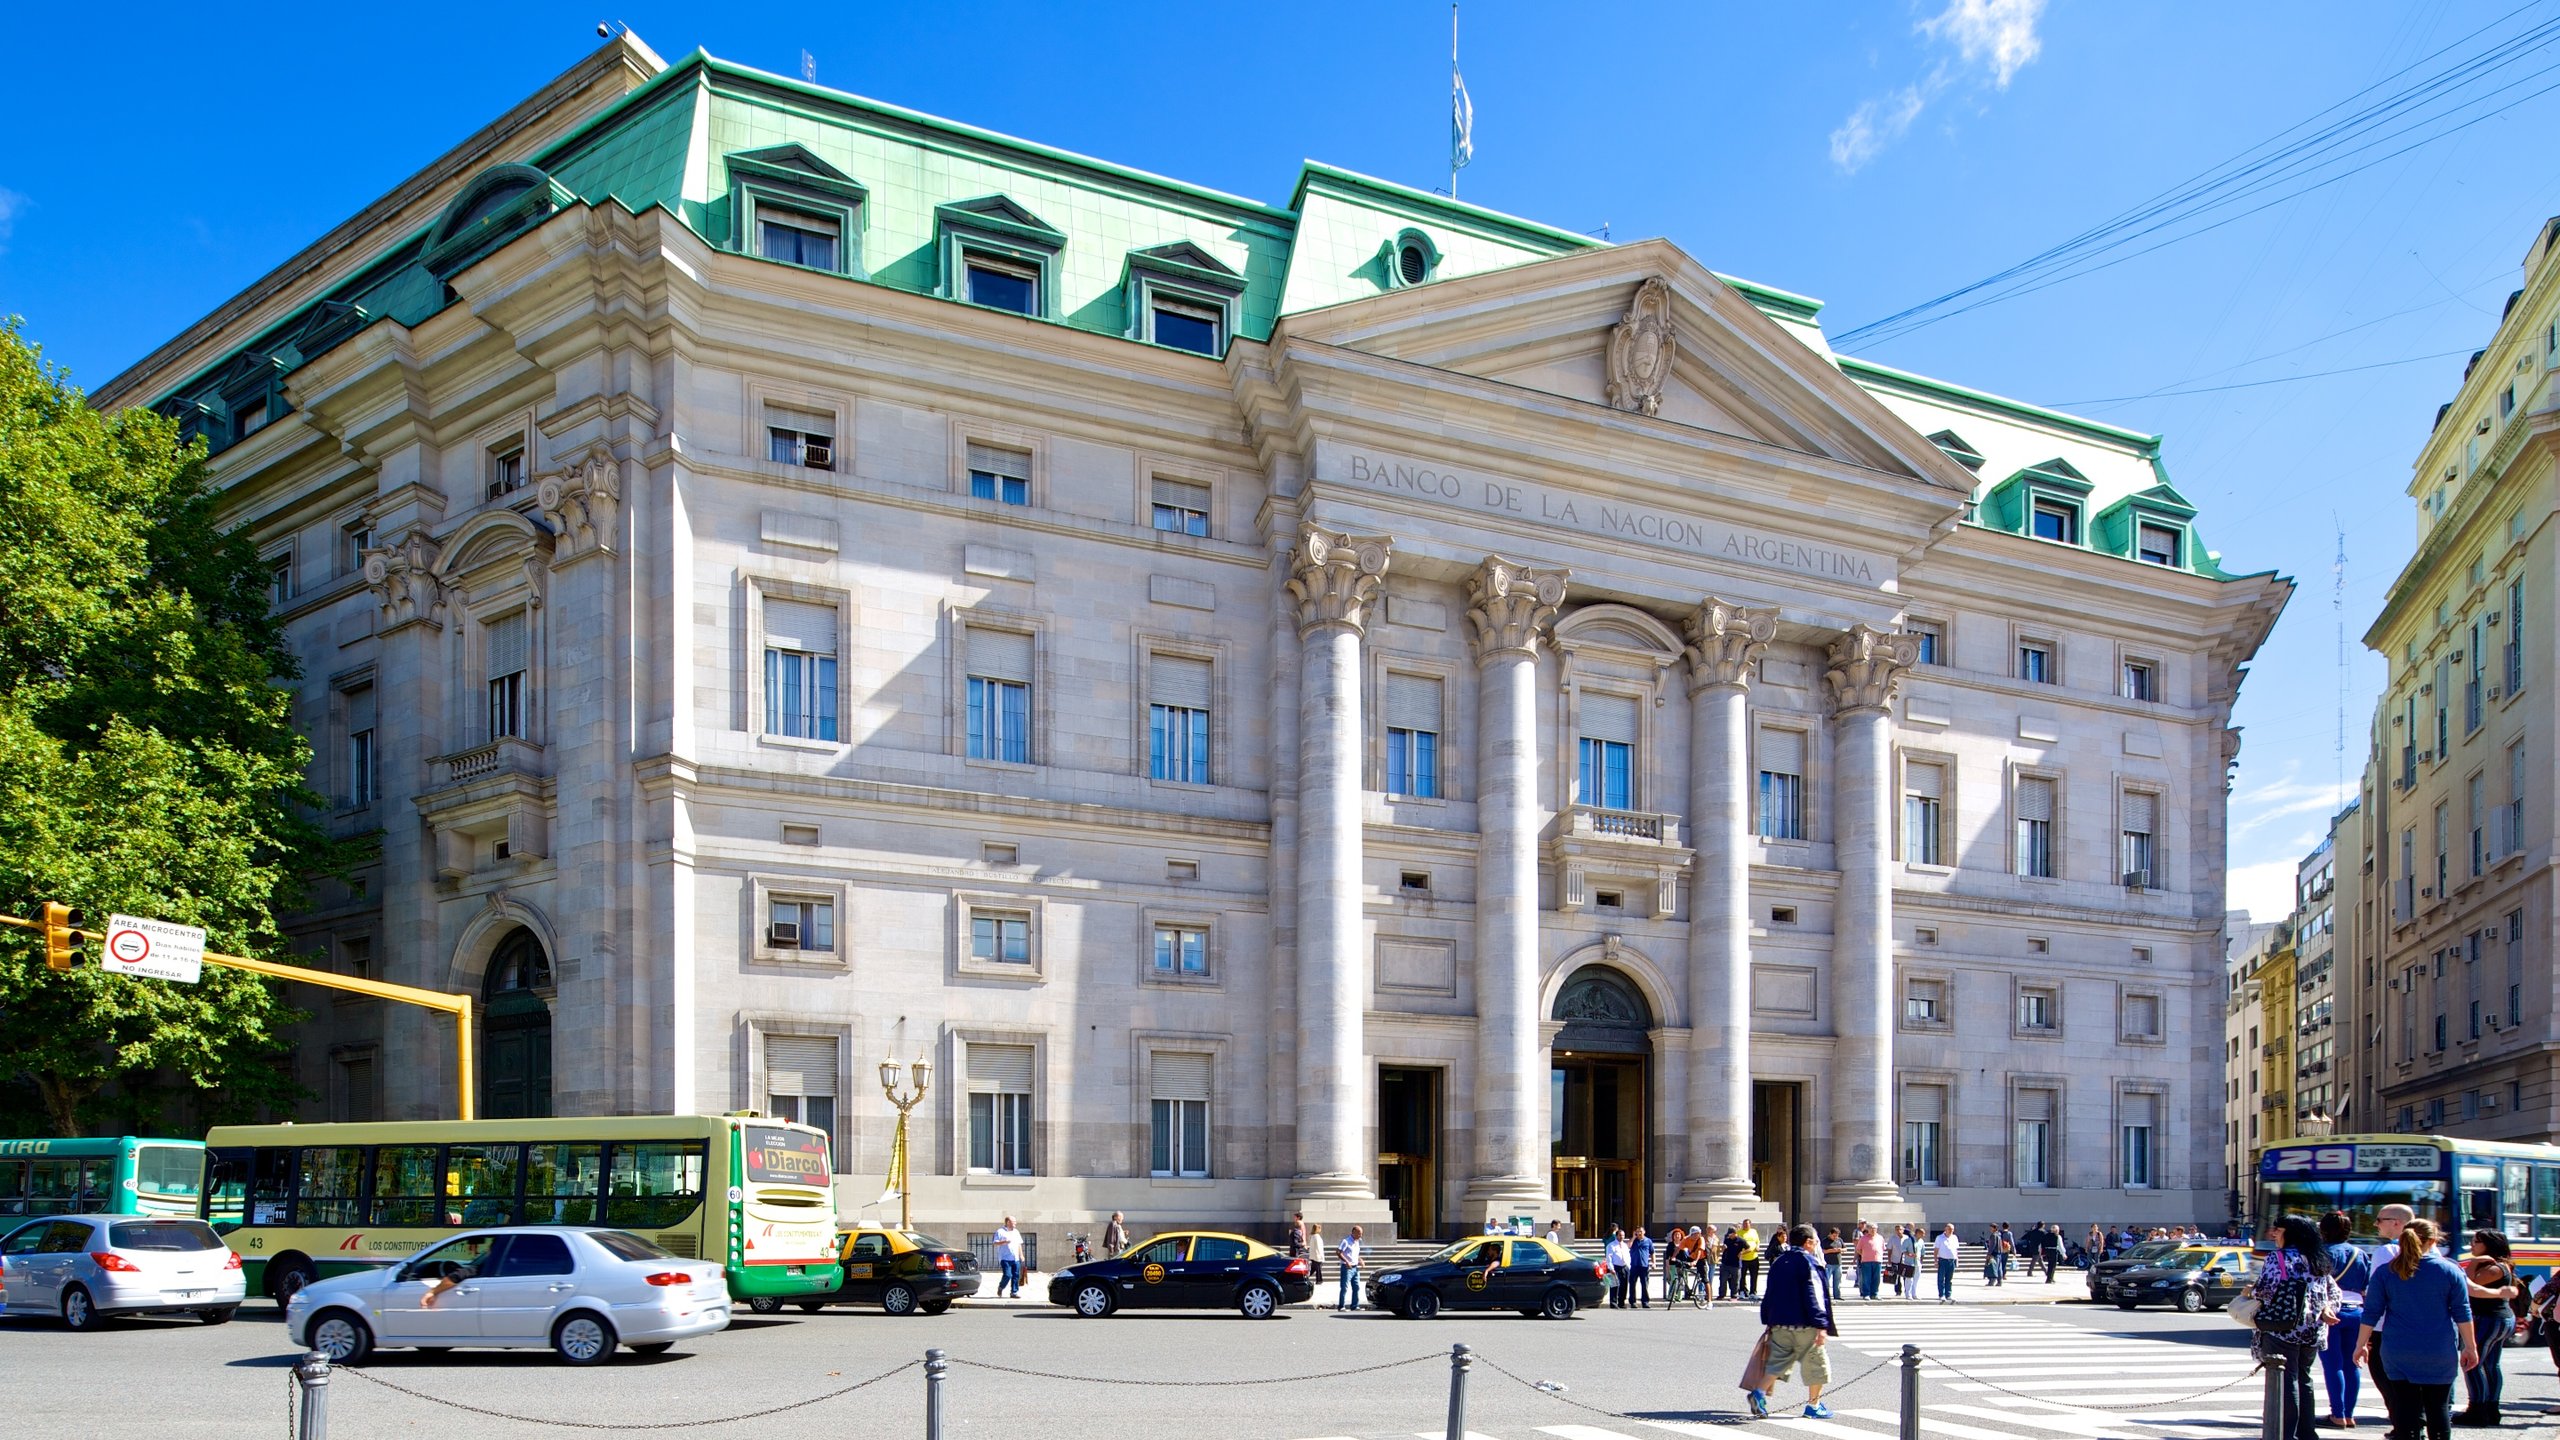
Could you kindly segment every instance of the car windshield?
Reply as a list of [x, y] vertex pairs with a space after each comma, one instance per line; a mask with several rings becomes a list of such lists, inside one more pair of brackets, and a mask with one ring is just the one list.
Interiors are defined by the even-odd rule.
[[120, 1250], [191, 1252], [225, 1249], [218, 1235], [204, 1222], [192, 1220], [117, 1221], [110, 1226], [109, 1241], [112, 1248]]
[[901, 1231], [899, 1233], [906, 1242], [921, 1249], [932, 1250], [951, 1250], [955, 1248], [923, 1232]]
[[2157, 1260], [2184, 1248], [2182, 1242], [2170, 1241], [2150, 1241], [2137, 1246], [2127, 1253], [2126, 1258], [2139, 1261]]
[[606, 1230], [590, 1232], [592, 1239], [614, 1257], [629, 1261], [645, 1261], [679, 1258], [654, 1242], [626, 1231]]
[[1455, 1262], [1460, 1256], [1467, 1254], [1494, 1237], [1478, 1235], [1468, 1237], [1453, 1243], [1432, 1255], [1425, 1263]]

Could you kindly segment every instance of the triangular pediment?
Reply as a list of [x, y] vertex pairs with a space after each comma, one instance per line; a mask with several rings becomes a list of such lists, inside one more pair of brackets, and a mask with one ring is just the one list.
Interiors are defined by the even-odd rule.
[[[1974, 477], [1940, 445], [1915, 432], [1796, 331], [1770, 318], [1738, 291], [1666, 241], [1581, 252], [1410, 288], [1288, 316], [1281, 333], [1617, 410], [1647, 420], [1717, 432], [1970, 494]], [[1648, 315], [1666, 321], [1672, 338], [1667, 366], [1652, 346], [1634, 343]], [[1611, 338], [1626, 321], [1631, 335], [1613, 359]], [[1648, 281], [1660, 282], [1654, 297], [1638, 302]]]
[[1064, 244], [1065, 234], [1005, 194], [997, 193], [948, 203], [937, 207], [937, 215], [948, 221], [974, 222], [996, 228], [1023, 231]]
[[1167, 266], [1184, 268], [1231, 280], [1241, 284], [1244, 278], [1231, 267], [1195, 243], [1187, 240], [1179, 240], [1170, 243], [1141, 248], [1130, 252], [1133, 260], [1151, 261]]
[[849, 182], [853, 178], [799, 143], [786, 144], [738, 153], [731, 156], [732, 161], [745, 161], [771, 169], [828, 181]]

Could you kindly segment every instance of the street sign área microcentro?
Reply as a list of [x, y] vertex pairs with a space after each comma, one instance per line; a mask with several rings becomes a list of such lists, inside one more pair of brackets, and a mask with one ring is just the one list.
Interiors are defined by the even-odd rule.
[[101, 968], [111, 973], [192, 983], [200, 980], [206, 937], [204, 928], [118, 914], [110, 916], [101, 953]]

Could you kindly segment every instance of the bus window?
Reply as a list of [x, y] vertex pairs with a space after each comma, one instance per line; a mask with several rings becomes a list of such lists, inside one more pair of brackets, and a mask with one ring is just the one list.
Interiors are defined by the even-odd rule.
[[2531, 1185], [2533, 1168], [2527, 1162], [2504, 1161], [2502, 1179], [2502, 1217], [2505, 1233], [2514, 1238], [2533, 1238]]
[[[436, 1226], [459, 1222], [446, 1205], [438, 1145], [385, 1146], [378, 1147], [375, 1161], [371, 1225], [380, 1226]], [[304, 1223], [322, 1223], [311, 1219], [307, 1187]]]
[[71, 1213], [80, 1208], [82, 1192], [82, 1162], [73, 1158], [48, 1158], [29, 1161], [28, 1213], [38, 1215]]
[[453, 1195], [459, 1207], [459, 1223], [468, 1226], [516, 1224], [516, 1194], [523, 1147], [512, 1143], [450, 1146], [447, 1169]]
[[2465, 1216], [2464, 1227], [2466, 1231], [2501, 1230], [2498, 1218], [2498, 1191], [2493, 1188], [2465, 1189]]
[[2560, 1166], [2537, 1165], [2534, 1170], [2534, 1209], [2537, 1215], [2537, 1239], [2560, 1239]]
[[17, 1216], [28, 1214], [28, 1165], [20, 1161], [0, 1161], [0, 1215]]
[[311, 1147], [300, 1150], [295, 1225], [359, 1225], [365, 1223], [361, 1213], [365, 1175], [365, 1149], [359, 1146]]
[[604, 1224], [623, 1227], [660, 1228], [676, 1225], [692, 1213], [701, 1200], [705, 1149], [699, 1144], [671, 1143], [615, 1144], [611, 1149], [609, 1194]]
[[526, 1147], [524, 1221], [530, 1224], [596, 1224], [595, 1202], [602, 1169], [602, 1145], [537, 1143]]
[[2352, 1179], [2342, 1182], [2339, 1206], [2349, 1217], [2351, 1234], [2358, 1237], [2378, 1237], [2377, 1215], [2385, 1204], [2399, 1203], [2410, 1206], [2417, 1216], [2440, 1225], [2445, 1221], [2446, 1187], [2441, 1179]]
[[147, 1197], [192, 1201], [198, 1196], [202, 1182], [205, 1156], [199, 1148], [147, 1144], [138, 1148], [136, 1156], [136, 1179], [138, 1194]]
[[289, 1147], [262, 1147], [251, 1151], [250, 1224], [287, 1224], [292, 1180], [298, 1168], [298, 1151]]

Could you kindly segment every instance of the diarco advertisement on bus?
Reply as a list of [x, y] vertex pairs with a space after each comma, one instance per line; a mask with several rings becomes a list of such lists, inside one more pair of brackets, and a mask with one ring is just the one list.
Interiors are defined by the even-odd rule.
[[831, 1262], [834, 1228], [832, 1203], [810, 1210], [796, 1195], [788, 1209], [759, 1194], [767, 1187], [813, 1188], [831, 1198], [832, 1170], [824, 1135], [776, 1127], [749, 1127], [740, 1132], [742, 1178], [746, 1185], [745, 1262], [749, 1264], [822, 1264]]

